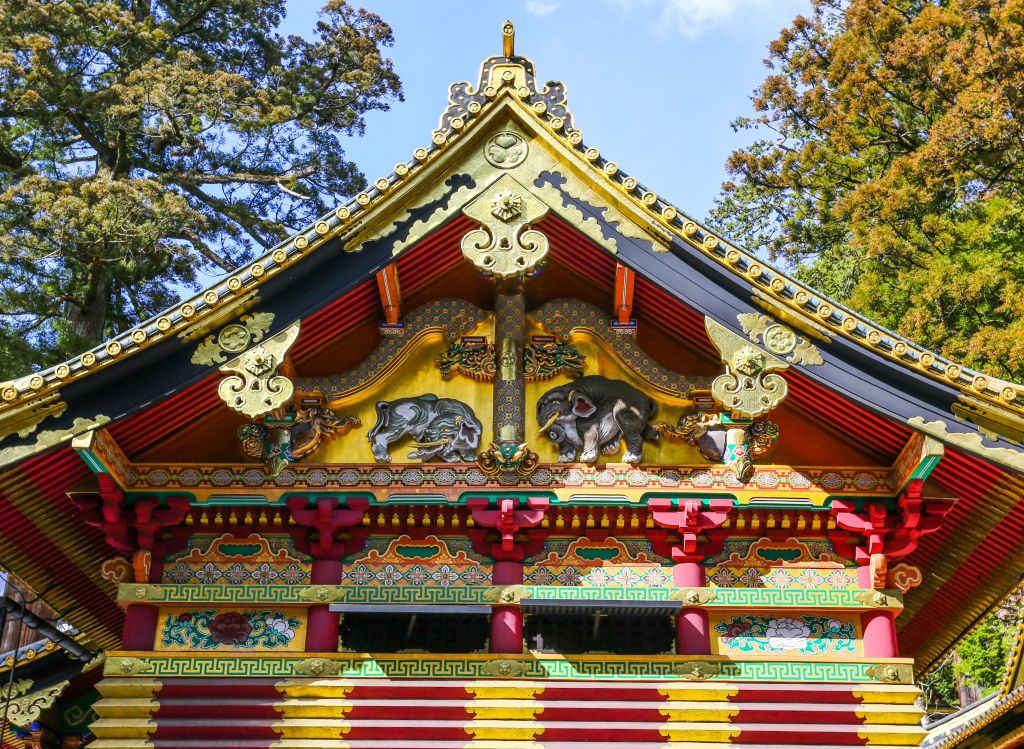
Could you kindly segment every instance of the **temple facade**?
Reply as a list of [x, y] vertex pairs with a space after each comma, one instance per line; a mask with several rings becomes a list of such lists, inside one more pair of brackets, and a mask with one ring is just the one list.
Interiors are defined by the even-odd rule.
[[[915, 683], [1017, 581], [1023, 529], [1024, 388], [949, 362], [824, 297], [692, 219], [584, 140], [559, 82], [539, 83], [531, 60], [516, 54], [511, 23], [502, 28], [502, 54], [485, 60], [476, 83], [456, 83], [429, 142], [354, 199], [203, 292], [67, 363], [0, 386], [0, 560], [33, 594], [10, 603], [10, 618], [46, 635], [31, 658], [21, 629], [3, 672], [4, 747], [497, 749], [611, 747], [919, 746], [926, 736]], [[969, 732], [946, 731], [931, 746], [968, 746]]]

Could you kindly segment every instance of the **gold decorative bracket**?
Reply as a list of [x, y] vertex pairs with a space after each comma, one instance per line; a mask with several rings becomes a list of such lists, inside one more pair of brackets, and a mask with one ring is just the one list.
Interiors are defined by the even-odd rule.
[[548, 253], [550, 243], [543, 233], [528, 227], [548, 213], [548, 206], [509, 174], [504, 174], [477, 198], [463, 208], [463, 213], [484, 227], [467, 232], [461, 242], [462, 254], [483, 273], [501, 279], [521, 278], [537, 269]]
[[496, 605], [507, 606], [516, 606], [520, 604], [522, 599], [530, 597], [530, 591], [522, 585], [510, 585], [508, 586], [495, 586], [488, 589], [484, 592], [484, 600], [492, 603]]
[[895, 663], [884, 663], [871, 666], [865, 670], [868, 676], [880, 682], [894, 684], [913, 684], [913, 670], [911, 664]]
[[340, 586], [317, 585], [303, 588], [299, 594], [301, 599], [315, 603], [331, 603], [341, 600], [344, 596], [344, 591]]
[[767, 315], [755, 313], [741, 313], [737, 317], [739, 323], [752, 342], [759, 343], [775, 355], [786, 358], [788, 363], [809, 366], [821, 365], [825, 362], [819, 350], [806, 338], [798, 335], [789, 327], [777, 322]]
[[857, 601], [863, 605], [874, 608], [889, 609], [899, 609], [903, 607], [902, 595], [895, 591], [871, 590], [865, 590], [857, 593], [856, 596]]
[[294, 667], [295, 673], [302, 676], [307, 676], [318, 677], [335, 675], [339, 673], [341, 664], [324, 658], [310, 658], [298, 662]]
[[671, 598], [675, 600], [679, 600], [683, 602], [684, 606], [701, 606], [709, 604], [715, 601], [718, 596], [714, 588], [681, 588], [672, 592]]
[[58, 697], [68, 685], [69, 681], [65, 680], [41, 689], [32, 691], [33, 682], [28, 679], [19, 679], [0, 688], [0, 704], [3, 708], [4, 716], [11, 725], [24, 728], [29, 726], [32, 722], [38, 720], [43, 710], [52, 706]]
[[713, 381], [711, 389], [713, 398], [734, 416], [753, 418], [768, 412], [779, 405], [788, 394], [788, 386], [784, 378], [776, 372], [788, 369], [788, 364], [781, 359], [753, 345], [743, 337], [733, 332], [707, 316], [705, 324], [709, 337], [721, 355], [726, 371]]
[[284, 330], [221, 366], [220, 371], [230, 374], [219, 385], [218, 394], [229, 407], [251, 418], [259, 417], [283, 406], [289, 402], [294, 392], [294, 385], [288, 378], [278, 374], [278, 370], [284, 361], [286, 355], [298, 336], [300, 324], [296, 322]]
[[509, 659], [498, 659], [487, 662], [480, 667], [480, 672], [486, 675], [498, 677], [519, 677], [530, 670], [529, 664], [522, 661]]
[[714, 662], [692, 661], [678, 664], [673, 668], [673, 672], [677, 675], [690, 680], [706, 680], [721, 675], [722, 671], [721, 664]]

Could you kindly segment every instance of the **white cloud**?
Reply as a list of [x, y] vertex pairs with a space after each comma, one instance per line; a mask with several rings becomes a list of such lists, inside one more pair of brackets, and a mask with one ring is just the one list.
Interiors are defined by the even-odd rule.
[[546, 16], [558, 8], [560, 4], [559, 0], [527, 0], [526, 5], [526, 11], [531, 14], [542, 17]]
[[766, 9], [770, 6], [771, 0], [608, 0], [611, 6], [623, 12], [629, 12], [638, 8], [661, 7], [657, 25], [660, 30], [673, 30], [690, 39], [695, 39], [707, 31], [735, 20], [749, 20], [752, 13]]

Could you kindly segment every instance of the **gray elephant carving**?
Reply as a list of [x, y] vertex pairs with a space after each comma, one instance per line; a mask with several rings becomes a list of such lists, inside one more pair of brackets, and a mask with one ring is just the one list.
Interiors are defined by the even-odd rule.
[[647, 395], [625, 382], [591, 374], [549, 390], [537, 401], [537, 418], [541, 431], [559, 447], [559, 462], [572, 462], [578, 459], [582, 462], [591, 463], [596, 461], [599, 453], [612, 454], [618, 451], [621, 440], [625, 439], [626, 447], [623, 462], [637, 464], [642, 460], [642, 447], [644, 439], [657, 440], [660, 434], [648, 424], [656, 411], [658, 405]]
[[376, 422], [367, 435], [376, 462], [390, 462], [389, 445], [408, 435], [415, 440], [417, 447], [407, 458], [428, 462], [438, 458], [446, 462], [475, 461], [475, 452], [480, 443], [483, 427], [470, 406], [458, 400], [438, 397], [432, 393], [419, 396], [376, 403]]

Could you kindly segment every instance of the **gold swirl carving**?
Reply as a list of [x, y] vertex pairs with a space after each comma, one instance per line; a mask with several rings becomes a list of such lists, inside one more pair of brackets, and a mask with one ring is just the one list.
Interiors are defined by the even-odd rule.
[[220, 367], [221, 372], [232, 373], [219, 384], [218, 394], [230, 408], [252, 418], [261, 416], [285, 405], [291, 398], [294, 392], [294, 385], [289, 379], [277, 373], [286, 355], [298, 336], [300, 324], [296, 322], [281, 332], [252, 348]]
[[806, 338], [798, 335], [790, 328], [777, 322], [767, 315], [754, 313], [742, 313], [737, 316], [739, 324], [753, 342], [760, 343], [772, 353], [785, 358], [789, 363], [807, 366], [811, 366], [824, 364], [824, 360], [819, 350]]
[[504, 279], [523, 276], [536, 269], [546, 257], [549, 247], [548, 239], [541, 232], [529, 228], [530, 224], [545, 216], [549, 208], [509, 174], [505, 174], [476, 199], [463, 208], [463, 213], [484, 227], [467, 232], [461, 243], [463, 255], [479, 270], [491, 276]]
[[710, 318], [705, 317], [706, 330], [722, 357], [726, 371], [712, 382], [712, 397], [726, 410], [736, 416], [752, 418], [768, 412], [780, 404], [788, 394], [788, 386], [784, 378], [776, 372], [788, 368], [788, 364], [777, 357], [751, 344], [744, 338], [734, 333]]
[[530, 670], [529, 664], [522, 661], [507, 659], [497, 659], [488, 662], [480, 667], [480, 672], [486, 675], [498, 677], [517, 677], [522, 675]]
[[673, 668], [673, 672], [677, 675], [690, 680], [706, 680], [722, 674], [720, 663], [710, 662], [693, 661], [678, 664]]
[[215, 335], [210, 335], [198, 346], [191, 359], [192, 364], [203, 365], [223, 364], [230, 355], [237, 355], [252, 344], [261, 341], [273, 324], [274, 317], [272, 313], [259, 312], [243, 316], [236, 322], [225, 326]]
[[68, 679], [36, 691], [30, 691], [34, 682], [28, 679], [20, 679], [0, 688], [0, 703], [7, 703], [4, 707], [4, 713], [8, 721], [12, 725], [24, 728], [38, 720], [43, 710], [52, 706], [69, 683]]

